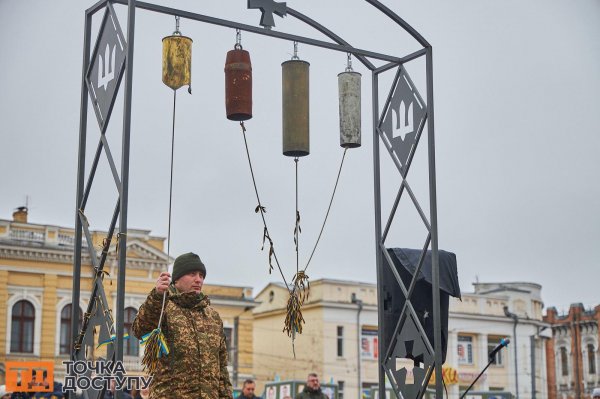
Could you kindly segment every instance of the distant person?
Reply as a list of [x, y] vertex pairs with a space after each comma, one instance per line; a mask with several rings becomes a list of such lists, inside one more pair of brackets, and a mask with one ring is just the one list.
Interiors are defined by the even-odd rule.
[[600, 399], [600, 388], [595, 388], [592, 393], [592, 398], [595, 399]]
[[1, 385], [0, 388], [0, 399], [9, 399], [11, 395], [11, 393], [6, 391], [6, 387], [5, 385]]
[[143, 399], [148, 399], [149, 397], [150, 392], [148, 387], [144, 388], [143, 387], [140, 391], [140, 397]]
[[296, 396], [296, 399], [329, 399], [328, 396], [323, 393], [321, 389], [319, 379], [317, 373], [310, 373], [307, 378], [307, 382], [304, 388], [303, 392]]
[[255, 396], [255, 386], [256, 388], [255, 382], [251, 379], [246, 379], [243, 384], [242, 391], [237, 397], [236, 399], [260, 399], [259, 397]]
[[[110, 381], [110, 385], [109, 390], [106, 391], [104, 397], [106, 399], [112, 399], [116, 398], [116, 382], [114, 378], [113, 377]], [[132, 399], [131, 395], [123, 391], [122, 396], [123, 394], [122, 399]]]

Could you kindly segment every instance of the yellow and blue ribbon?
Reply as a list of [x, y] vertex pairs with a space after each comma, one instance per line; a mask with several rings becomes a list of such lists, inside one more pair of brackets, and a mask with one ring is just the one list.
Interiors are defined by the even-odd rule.
[[146, 334], [141, 338], [140, 343], [141, 345], [145, 345], [152, 339], [156, 336], [157, 344], [157, 356], [159, 359], [163, 355], [168, 355], [170, 351], [169, 350], [166, 340], [163, 333], [162, 333], [160, 328], [157, 328], [152, 331]]
[[[97, 349], [106, 345], [114, 343], [114, 342], [116, 339], [116, 334], [112, 334], [110, 338], [110, 339], [104, 341], [98, 344]], [[129, 339], [129, 335], [130, 334], [126, 333], [123, 335], [123, 339]]]

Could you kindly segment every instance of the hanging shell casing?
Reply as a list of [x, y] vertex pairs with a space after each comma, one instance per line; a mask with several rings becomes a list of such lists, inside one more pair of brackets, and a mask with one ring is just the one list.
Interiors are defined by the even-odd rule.
[[298, 157], [309, 155], [309, 63], [305, 61], [293, 59], [282, 63], [282, 112], [283, 154], [287, 156]]
[[228, 51], [225, 64], [225, 91], [226, 113], [228, 119], [236, 121], [244, 121], [252, 118], [252, 67], [249, 52], [240, 48], [238, 48]]
[[163, 83], [174, 90], [186, 85], [191, 86], [191, 69], [192, 47], [192, 39], [178, 34], [174, 34], [163, 38], [162, 61], [162, 79]]
[[354, 148], [361, 147], [361, 74], [357, 72], [349, 71], [338, 74], [339, 102], [340, 136], [340, 146], [344, 148]]

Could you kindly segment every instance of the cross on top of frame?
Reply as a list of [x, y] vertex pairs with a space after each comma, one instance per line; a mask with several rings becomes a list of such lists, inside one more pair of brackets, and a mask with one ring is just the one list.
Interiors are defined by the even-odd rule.
[[287, 12], [287, 7], [285, 2], [276, 2], [273, 0], [248, 0], [248, 9], [260, 9], [262, 13], [260, 25], [267, 29], [271, 29], [275, 24], [273, 14], [274, 13], [281, 17], [286, 16]]

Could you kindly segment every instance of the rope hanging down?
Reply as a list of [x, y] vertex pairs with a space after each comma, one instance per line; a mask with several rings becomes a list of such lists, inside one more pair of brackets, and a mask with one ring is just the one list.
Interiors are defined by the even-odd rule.
[[294, 158], [295, 165], [296, 187], [295, 200], [296, 204], [295, 215], [294, 240], [296, 255], [296, 272], [291, 281], [291, 288], [288, 284], [279, 262], [275, 253], [274, 243], [270, 235], [265, 216], [266, 208], [261, 201], [257, 186], [246, 135], [246, 128], [243, 121], [240, 124], [253, 185], [258, 203], [255, 209], [256, 214], [260, 212], [263, 223], [263, 245], [261, 249], [263, 251], [265, 242], [269, 240], [269, 274], [273, 269], [273, 265], [272, 260], [274, 260], [281, 275], [284, 283], [289, 293], [286, 315], [283, 331], [292, 338], [292, 347], [295, 355], [295, 349], [294, 344], [296, 333], [302, 334], [302, 326], [305, 322], [302, 313], [302, 306], [308, 300], [310, 288], [309, 278], [306, 274], [306, 270], [310, 263], [316, 251], [329, 216], [332, 205], [338, 185], [347, 149], [345, 149], [341, 160], [334, 187], [324, 220], [308, 261], [302, 271], [299, 267], [299, 234], [301, 233], [299, 205], [298, 182], [298, 157]]
[[[146, 346], [142, 362], [144, 368], [148, 373], [152, 375], [158, 365], [158, 359], [169, 354], [169, 349], [164, 335], [161, 326], [163, 318], [166, 300], [167, 291], [164, 291], [162, 299], [161, 310], [157, 327], [153, 330], [142, 337], [140, 344]], [[173, 90], [173, 114], [172, 127], [171, 148], [170, 171], [169, 199], [168, 218], [167, 251], [167, 266], [170, 259], [170, 248], [171, 232], [172, 210], [173, 176], [174, 164], [175, 123], [176, 109], [176, 90]]]
[[286, 287], [289, 287], [275, 252], [273, 240], [271, 239], [267, 225], [265, 216], [267, 208], [262, 205], [257, 187], [249, 150], [246, 135], [246, 128], [242, 120], [240, 124], [244, 141], [248, 162], [255, 192], [258, 204], [255, 209], [255, 213], [260, 213], [263, 223], [263, 237], [261, 250], [264, 249], [265, 240], [268, 240], [270, 245], [269, 252], [269, 273], [270, 275], [273, 269], [272, 259], [274, 259]]

